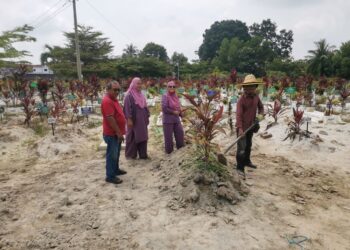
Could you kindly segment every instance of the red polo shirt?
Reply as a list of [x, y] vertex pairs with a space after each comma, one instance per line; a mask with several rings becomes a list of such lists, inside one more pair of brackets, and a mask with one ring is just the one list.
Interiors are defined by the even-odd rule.
[[125, 135], [126, 120], [122, 109], [117, 99], [112, 99], [107, 93], [103, 98], [101, 105], [101, 112], [103, 116], [103, 133], [104, 135], [115, 136], [116, 134], [115, 132], [109, 124], [107, 120], [108, 115], [109, 116], [113, 116], [116, 121], [117, 125], [119, 128], [122, 135]]

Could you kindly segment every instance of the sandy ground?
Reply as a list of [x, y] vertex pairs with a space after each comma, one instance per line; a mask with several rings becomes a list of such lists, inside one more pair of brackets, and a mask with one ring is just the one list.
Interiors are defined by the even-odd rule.
[[[189, 151], [189, 147], [176, 151], [169, 157], [163, 153], [161, 138], [154, 129], [150, 129], [149, 153], [152, 159], [144, 161], [126, 161], [122, 152], [121, 167], [129, 172], [123, 179], [123, 184], [116, 186], [104, 183], [105, 167], [104, 152], [96, 150], [101, 141], [101, 127], [88, 128], [82, 124], [59, 126], [55, 135], [38, 136], [31, 130], [18, 125], [21, 118], [10, 117], [8, 122], [1, 124], [0, 131], [0, 249], [282, 249], [301, 249], [301, 247], [288, 242], [293, 236], [300, 235], [309, 238], [300, 245], [306, 249], [350, 249], [350, 163], [349, 154], [350, 125], [326, 124], [312, 122], [310, 130], [321, 137], [323, 141], [315, 144], [309, 140], [281, 142], [285, 128], [284, 122], [270, 129], [273, 137], [265, 140], [256, 135], [254, 139], [253, 161], [258, 165], [258, 170], [248, 171], [248, 179], [242, 185], [246, 192], [237, 196], [236, 202], [206, 200], [204, 195], [198, 197], [200, 202], [187, 202], [180, 194], [190, 185], [185, 182], [187, 170], [181, 166]], [[221, 137], [219, 141], [224, 149], [233, 138]], [[233, 169], [234, 157], [229, 155], [229, 168]], [[201, 187], [196, 192], [202, 193], [206, 187]]]

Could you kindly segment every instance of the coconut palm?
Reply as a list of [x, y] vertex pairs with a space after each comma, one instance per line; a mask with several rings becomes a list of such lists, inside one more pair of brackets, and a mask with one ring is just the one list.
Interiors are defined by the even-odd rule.
[[331, 69], [331, 58], [335, 50], [335, 46], [329, 45], [324, 38], [319, 41], [315, 42], [316, 48], [315, 50], [310, 50], [307, 52], [311, 55], [307, 56], [307, 58], [309, 61], [308, 72], [314, 75], [323, 76], [325, 76], [329, 74]]
[[123, 48], [123, 57], [136, 57], [139, 53], [139, 51], [135, 45], [131, 44], [129, 44], [129, 46], [128, 44], [124, 50]]

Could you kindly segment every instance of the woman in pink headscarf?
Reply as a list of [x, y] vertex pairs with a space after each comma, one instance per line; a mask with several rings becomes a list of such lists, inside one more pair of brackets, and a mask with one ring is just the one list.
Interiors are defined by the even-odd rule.
[[132, 81], [126, 94], [124, 101], [124, 113], [127, 120], [126, 145], [125, 152], [126, 158], [136, 159], [138, 154], [140, 159], [148, 159], [147, 151], [148, 131], [149, 118], [150, 114], [148, 109], [146, 100], [145, 96], [141, 93], [142, 87], [142, 83], [141, 79], [136, 77]]
[[165, 150], [168, 155], [173, 151], [173, 134], [175, 137], [176, 145], [177, 149], [178, 149], [184, 146], [184, 134], [182, 125], [180, 120], [181, 112], [180, 102], [178, 97], [176, 93], [176, 86], [175, 82], [171, 81], [167, 84], [167, 93], [162, 96], [162, 101], [163, 123], [163, 128], [165, 144]]

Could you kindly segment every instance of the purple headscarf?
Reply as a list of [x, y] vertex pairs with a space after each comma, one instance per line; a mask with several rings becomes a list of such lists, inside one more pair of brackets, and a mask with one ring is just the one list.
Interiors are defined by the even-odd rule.
[[[167, 94], [167, 98], [169, 105], [170, 108], [177, 111], [181, 111], [180, 102], [178, 97], [176, 93], [177, 92], [171, 92], [168, 90]], [[168, 81], [167, 87], [172, 86], [176, 86], [175, 82], [174, 81], [170, 81], [169, 83]]]
[[147, 104], [145, 96], [142, 93], [142, 92], [137, 89], [137, 85], [140, 81], [141, 83], [141, 79], [137, 77], [134, 77], [127, 91], [127, 94], [130, 93], [134, 99], [136, 106], [137, 104], [140, 108], [144, 108], [147, 107]]

